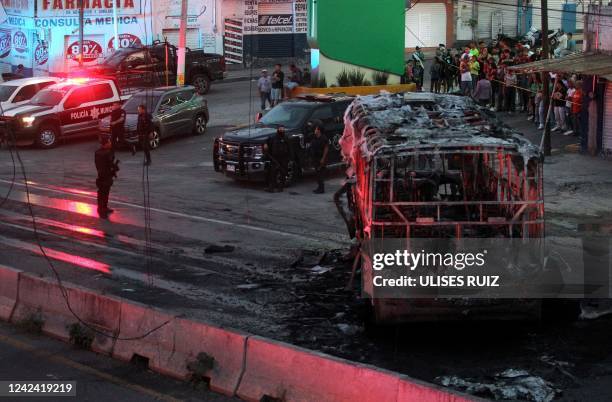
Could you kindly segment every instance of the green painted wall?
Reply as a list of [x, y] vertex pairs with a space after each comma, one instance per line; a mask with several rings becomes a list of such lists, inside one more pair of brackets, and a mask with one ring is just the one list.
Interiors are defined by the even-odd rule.
[[405, 19], [404, 12], [405, 0], [309, 0], [309, 35], [318, 46], [322, 55], [328, 58], [354, 65], [402, 75], [404, 64]]

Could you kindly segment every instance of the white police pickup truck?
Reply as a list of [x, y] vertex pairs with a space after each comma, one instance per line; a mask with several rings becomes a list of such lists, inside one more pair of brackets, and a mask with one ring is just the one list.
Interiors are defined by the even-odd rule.
[[56, 77], [34, 77], [30, 78], [26, 78], [13, 80], [0, 83], [0, 112], [7, 109], [27, 103], [35, 94], [49, 86], [60, 81], [60, 78]]
[[122, 101], [118, 90], [113, 81], [106, 79], [95, 79], [79, 78], [77, 79], [67, 79], [47, 87], [38, 93], [26, 104], [5, 110], [0, 119], [0, 135], [12, 142], [14, 137], [16, 145], [24, 145], [35, 144], [42, 148], [50, 148], [56, 146], [61, 139], [98, 134], [98, 120], [110, 114], [114, 103]]

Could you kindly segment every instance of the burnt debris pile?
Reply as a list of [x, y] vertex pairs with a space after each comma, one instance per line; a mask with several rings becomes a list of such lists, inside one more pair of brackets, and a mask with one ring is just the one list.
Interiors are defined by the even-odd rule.
[[345, 115], [345, 130], [341, 140], [342, 152], [349, 167], [348, 173], [354, 180], [353, 188], [348, 194], [353, 210], [352, 220], [355, 224], [357, 237], [364, 239], [375, 237], [475, 237], [502, 236], [537, 237], [542, 234], [543, 215], [542, 190], [542, 159], [538, 148], [518, 133], [501, 124], [491, 113], [464, 97], [423, 93], [406, 93], [359, 97], [349, 107]]

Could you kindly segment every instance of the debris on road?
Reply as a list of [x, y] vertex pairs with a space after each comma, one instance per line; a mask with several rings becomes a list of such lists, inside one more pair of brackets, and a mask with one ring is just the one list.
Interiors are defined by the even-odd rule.
[[232, 252], [236, 249], [235, 248], [234, 246], [226, 245], [222, 246], [216, 245], [211, 245], [205, 248], [204, 252], [207, 254], [216, 253]]
[[328, 272], [332, 270], [332, 267], [325, 267], [318, 265], [316, 265], [311, 269], [311, 273], [316, 275], [320, 275]]
[[484, 397], [492, 397], [496, 400], [517, 400], [537, 402], [551, 402], [560, 391], [549, 382], [540, 377], [531, 375], [528, 371], [519, 369], [508, 369], [495, 375], [493, 382], [480, 382], [470, 379], [465, 379], [455, 376], [447, 376], [437, 377], [436, 380], [443, 386], [455, 388], [468, 393]]
[[609, 314], [612, 314], [612, 300], [604, 299], [602, 300], [594, 300], [584, 301], [581, 305], [581, 310], [580, 319], [589, 320], [596, 319]]

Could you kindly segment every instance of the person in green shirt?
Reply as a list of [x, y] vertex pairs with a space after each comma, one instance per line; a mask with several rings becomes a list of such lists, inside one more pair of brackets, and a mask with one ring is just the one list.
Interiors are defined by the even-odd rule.
[[475, 90], [475, 86], [478, 80], [478, 78], [480, 71], [480, 64], [477, 59], [477, 56], [472, 55], [468, 64], [471, 76], [472, 76], [472, 86]]

